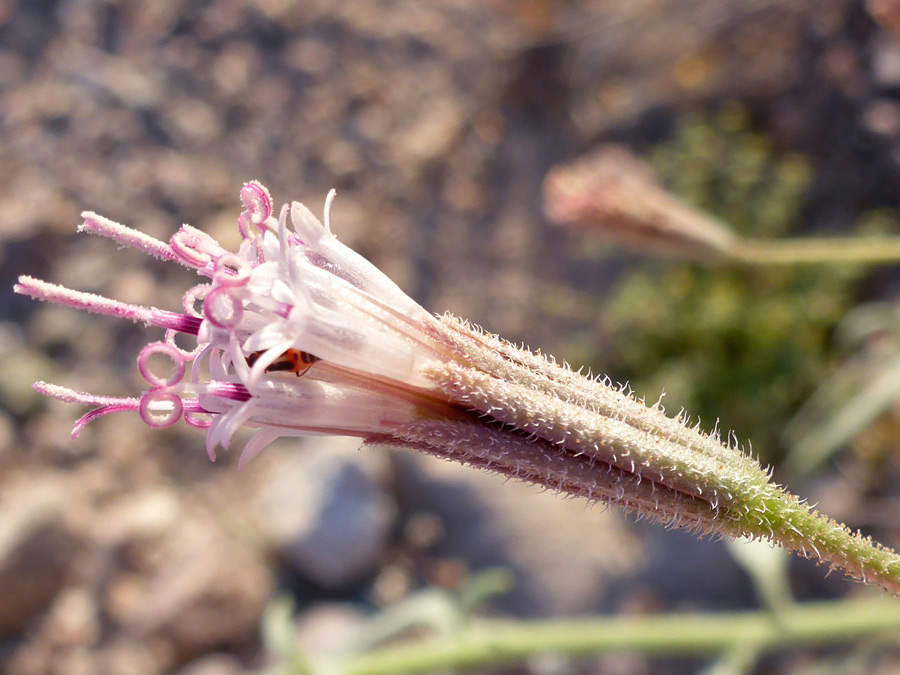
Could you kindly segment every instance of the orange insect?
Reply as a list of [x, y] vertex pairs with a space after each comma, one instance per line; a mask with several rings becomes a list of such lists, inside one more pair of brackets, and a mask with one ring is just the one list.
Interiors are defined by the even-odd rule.
[[[294, 372], [298, 377], [304, 374], [312, 365], [321, 360], [320, 358], [308, 352], [294, 349], [288, 349], [265, 369], [268, 372]], [[251, 368], [262, 354], [262, 350], [250, 354], [246, 359]]]

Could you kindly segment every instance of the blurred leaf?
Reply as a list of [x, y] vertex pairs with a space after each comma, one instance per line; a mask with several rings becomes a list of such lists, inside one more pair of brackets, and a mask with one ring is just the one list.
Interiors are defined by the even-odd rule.
[[897, 307], [884, 303], [873, 303], [850, 313], [837, 332], [838, 338], [847, 345], [855, 347], [856, 353], [842, 364], [817, 390], [785, 428], [783, 438], [790, 451], [785, 460], [785, 467], [798, 476], [808, 476], [873, 423], [900, 399], [900, 314]]
[[752, 579], [758, 595], [762, 603], [775, 614], [779, 613], [794, 601], [789, 587], [788, 568], [790, 556], [784, 549], [772, 546], [769, 542], [741, 539], [736, 539], [726, 542], [732, 557], [739, 563]]
[[278, 664], [271, 672], [275, 674], [288, 673], [292, 675], [302, 675], [313, 672], [312, 666], [300, 650], [296, 640], [294, 618], [295, 605], [293, 600], [289, 597], [281, 595], [273, 598], [269, 603], [263, 615], [261, 625], [262, 640], [268, 653], [275, 656]]
[[504, 568], [496, 568], [483, 571], [471, 577], [459, 592], [458, 600], [462, 613], [467, 616], [476, 610], [486, 601], [496, 596], [510, 591], [514, 585], [514, 579], [512, 573]]
[[750, 640], [744, 640], [739, 642], [733, 647], [725, 652], [708, 667], [703, 670], [700, 675], [744, 675], [752, 672], [762, 651]]

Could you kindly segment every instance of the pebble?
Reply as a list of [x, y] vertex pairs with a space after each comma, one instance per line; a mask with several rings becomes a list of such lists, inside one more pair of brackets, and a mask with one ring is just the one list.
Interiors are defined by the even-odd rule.
[[869, 103], [863, 113], [862, 124], [869, 132], [882, 137], [893, 137], [900, 133], [900, 102], [885, 98], [880, 98]]
[[396, 512], [395, 504], [380, 483], [381, 459], [372, 449], [358, 450], [358, 439], [322, 438], [309, 443], [303, 449], [295, 449], [279, 457], [262, 478], [253, 509], [260, 531], [270, 547], [282, 556], [293, 569], [326, 588], [340, 588], [375, 572], [392, 530]]
[[900, 44], [887, 36], [883, 36], [875, 42], [871, 64], [874, 83], [882, 87], [895, 87], [900, 85]]
[[75, 558], [81, 542], [65, 521], [64, 510], [73, 493], [60, 475], [48, 473], [21, 477], [4, 487], [0, 507], [0, 581], [0, 636], [8, 636], [24, 628], [28, 621], [47, 608], [65, 583], [67, 571]]

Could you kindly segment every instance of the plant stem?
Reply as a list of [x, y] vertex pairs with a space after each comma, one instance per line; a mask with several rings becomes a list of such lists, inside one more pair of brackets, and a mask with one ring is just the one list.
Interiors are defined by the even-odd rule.
[[762, 652], [793, 647], [842, 643], [888, 631], [900, 631], [900, 601], [869, 599], [809, 603], [788, 608], [776, 616], [767, 611], [709, 614], [688, 613], [658, 616], [552, 621], [480, 621], [467, 628], [454, 639], [429, 639], [411, 644], [389, 647], [352, 658], [339, 669], [343, 675], [388, 675], [430, 672], [436, 670], [514, 663], [535, 655], [551, 652], [573, 656], [611, 652], [635, 651], [653, 655], [690, 655], [719, 653], [741, 642], [750, 642]]
[[752, 240], [741, 240], [730, 246], [727, 252], [740, 262], [756, 265], [788, 265], [848, 263], [855, 264], [883, 264], [900, 263], [900, 237], [850, 237], [846, 238], [822, 238], [786, 239], [770, 241]]

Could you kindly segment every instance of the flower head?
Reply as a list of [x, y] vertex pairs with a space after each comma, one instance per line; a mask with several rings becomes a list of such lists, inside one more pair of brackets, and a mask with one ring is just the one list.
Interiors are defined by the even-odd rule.
[[[238, 426], [260, 429], [242, 452], [241, 465], [276, 437], [318, 434], [369, 435], [389, 433], [395, 426], [436, 415], [452, 417], [455, 413], [424, 374], [424, 365], [449, 359], [437, 319], [414, 302], [374, 266], [337, 240], [330, 230], [329, 213], [333, 190], [326, 201], [324, 225], [301, 203], [286, 204], [275, 218], [269, 192], [256, 181], [247, 183], [240, 194], [245, 209], [237, 220], [243, 240], [237, 253], [228, 252], [206, 234], [186, 224], [166, 243], [89, 212], [80, 230], [100, 235], [195, 270], [208, 281], [185, 292], [182, 313], [131, 305], [22, 276], [15, 290], [39, 299], [165, 328], [165, 340], [149, 343], [138, 356], [138, 368], [150, 387], [140, 398], [117, 399], [84, 394], [41, 382], [35, 386], [41, 393], [68, 401], [99, 406], [76, 422], [74, 436], [94, 418], [112, 412], [135, 409], [150, 426], [166, 427], [182, 419], [193, 426], [207, 429], [207, 451], [214, 460], [217, 445], [227, 447]], [[177, 333], [196, 336], [196, 347], [189, 351], [176, 344]], [[150, 359], [171, 361], [170, 373], [164, 376], [151, 369]]]

